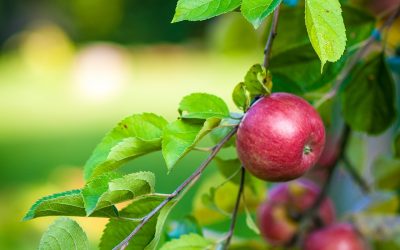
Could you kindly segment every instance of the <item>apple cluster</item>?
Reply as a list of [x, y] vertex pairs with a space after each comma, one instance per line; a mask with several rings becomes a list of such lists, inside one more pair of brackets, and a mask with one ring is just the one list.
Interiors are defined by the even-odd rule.
[[[246, 170], [255, 176], [265, 181], [282, 182], [270, 189], [267, 200], [259, 207], [258, 218], [261, 234], [270, 245], [283, 247], [292, 245], [301, 230], [306, 230], [301, 227], [301, 220], [308, 210], [313, 206], [321, 191], [319, 187], [311, 181], [304, 178], [298, 179], [310, 170], [314, 165], [323, 170], [333, 166], [339, 156], [339, 138], [328, 136], [326, 150], [324, 147], [326, 138], [324, 125], [317, 111], [305, 100], [297, 96], [286, 93], [273, 93], [256, 101], [246, 113], [238, 127], [236, 144], [238, 156]], [[329, 198], [325, 198], [317, 210], [311, 227], [307, 227], [306, 236], [302, 244], [303, 250], [358, 250], [367, 249], [362, 238], [350, 223], [336, 222], [334, 205]]]

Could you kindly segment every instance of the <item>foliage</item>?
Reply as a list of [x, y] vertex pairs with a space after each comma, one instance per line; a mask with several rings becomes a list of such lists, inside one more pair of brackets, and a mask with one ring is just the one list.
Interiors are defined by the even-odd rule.
[[74, 221], [70, 219], [66, 218], [60, 218], [53, 223], [44, 234], [41, 239], [39, 246], [39, 250], [56, 249], [80, 249], [85, 250], [89, 249], [89, 244], [88, 239], [86, 235], [80, 226]]
[[[362, 161], [356, 169], [351, 169], [352, 160], [366, 158], [359, 149], [363, 140], [355, 140], [355, 132], [371, 135], [377, 135], [387, 131], [397, 119], [395, 84], [391, 71], [386, 64], [386, 52], [383, 47], [359, 56], [368, 40], [373, 42], [377, 37], [371, 35], [376, 20], [365, 12], [346, 5], [341, 6], [339, 0], [307, 0], [298, 4], [283, 6], [281, 0], [178, 0], [173, 22], [203, 20], [237, 10], [257, 29], [265, 21], [276, 23], [279, 17], [278, 32], [270, 55], [266, 53], [266, 59], [270, 60], [269, 69], [258, 63], [250, 67], [243, 79], [232, 90], [232, 101], [241, 112], [231, 112], [224, 100], [214, 95], [205, 93], [194, 93], [183, 97], [178, 107], [178, 118], [171, 122], [158, 115], [150, 113], [134, 114], [122, 120], [103, 138], [84, 165], [85, 184], [81, 189], [58, 193], [39, 199], [29, 210], [23, 220], [44, 216], [78, 216], [105, 217], [109, 219], [100, 241], [100, 249], [110, 249], [124, 242], [127, 249], [202, 249], [223, 248], [227, 237], [221, 237], [217, 225], [240, 217], [250, 233], [232, 244], [232, 249], [264, 249], [265, 245], [259, 242], [260, 231], [253, 217], [265, 196], [267, 185], [249, 174], [241, 176], [243, 166], [237, 157], [227, 159], [218, 154], [220, 150], [235, 150], [235, 132], [248, 109], [261, 97], [280, 91], [295, 93], [315, 103], [327, 97], [321, 106], [317, 107], [330, 130], [342, 123], [352, 131], [351, 142], [358, 145], [343, 146], [335, 164], [344, 162], [347, 170], [338, 169], [330, 182], [334, 189], [329, 192], [339, 208], [340, 215], [349, 220], [366, 236], [373, 235], [376, 242], [389, 241], [399, 235], [398, 227], [389, 223], [399, 221], [398, 210], [399, 206], [400, 136], [395, 137], [392, 156], [379, 157], [372, 166], [374, 193], [366, 195], [356, 186], [362, 181], [365, 168]], [[156, 181], [153, 172], [138, 172], [122, 174], [120, 167], [134, 159], [155, 151], [160, 151], [165, 161], [167, 173], [172, 172], [177, 162], [194, 150], [209, 151], [209, 156], [196, 171], [171, 194], [160, 194], [155, 192]], [[88, 249], [87, 237], [77, 223], [69, 219], [63, 218], [55, 222], [43, 236], [39, 249], [47, 249], [58, 243], [61, 248], [71, 249], [71, 242], [80, 249]], [[164, 228], [169, 213], [190, 187], [199, 180], [205, 168], [213, 159], [219, 172], [210, 174], [203, 181], [193, 199], [192, 217], [178, 221], [175, 229], [166, 236]], [[202, 232], [204, 226], [210, 227], [211, 237], [205, 237]], [[377, 233], [381, 227], [387, 228], [380, 238]], [[266, 28], [269, 38], [273, 39], [272, 29]], [[349, 202], [361, 195], [363, 200], [353, 203]], [[342, 203], [349, 203], [347, 207], [340, 209]], [[273, 12], [280, 15], [271, 18]], [[400, 242], [388, 242], [398, 246]], [[354, 58], [359, 63], [352, 65]]]

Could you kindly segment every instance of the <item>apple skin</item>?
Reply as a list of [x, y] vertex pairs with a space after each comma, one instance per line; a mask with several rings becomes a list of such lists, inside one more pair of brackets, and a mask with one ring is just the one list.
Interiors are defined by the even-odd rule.
[[316, 163], [320, 156], [324, 147], [325, 139], [325, 130], [324, 125], [319, 115], [313, 107], [305, 100], [297, 96], [286, 93], [274, 93], [269, 96], [260, 98], [246, 113], [241, 122], [238, 129], [236, 144], [239, 158], [246, 169], [255, 176], [266, 181], [287, 181], [295, 179], [301, 176]]
[[365, 250], [369, 248], [367, 246], [361, 237], [351, 224], [345, 223], [336, 223], [324, 228], [315, 231], [306, 237], [304, 245], [303, 250]]
[[[298, 229], [299, 224], [296, 220], [296, 218], [308, 210], [314, 203], [319, 194], [320, 190], [315, 184], [305, 179], [301, 179], [290, 182], [278, 184], [271, 188], [268, 195], [268, 200], [259, 207], [257, 216], [261, 233], [261, 234], [266, 241], [275, 246], [283, 246], [290, 242]], [[330, 225], [335, 219], [335, 211], [332, 201], [327, 197], [322, 203], [318, 211], [318, 217], [323, 225]]]
[[319, 159], [316, 165], [316, 167], [321, 168], [328, 168], [333, 167], [336, 161], [339, 156], [340, 150], [340, 136], [327, 133], [326, 139], [325, 146]]

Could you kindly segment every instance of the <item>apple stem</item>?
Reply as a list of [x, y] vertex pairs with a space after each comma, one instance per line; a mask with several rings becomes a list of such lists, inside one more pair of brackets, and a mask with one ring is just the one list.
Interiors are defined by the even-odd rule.
[[171, 201], [177, 197], [188, 187], [188, 188], [197, 181], [199, 180], [198, 176], [199, 177], [211, 162], [226, 143], [236, 134], [238, 127], [236, 126], [216, 145], [212, 149], [212, 150], [208, 157], [202, 163], [192, 175], [191, 175], [172, 193], [156, 207], [149, 213], [140, 220], [140, 222], [132, 232], [122, 241], [118, 245], [113, 248], [113, 250], [124, 249], [128, 246], [130, 241], [143, 227], [147, 223], [163, 208]]
[[303, 151], [304, 154], [307, 155], [311, 153], [312, 151], [311, 147], [309, 145], [305, 145]]
[[241, 197], [244, 189], [245, 175], [245, 169], [242, 165], [241, 170], [241, 176], [239, 188], [237, 195], [235, 206], [232, 213], [230, 228], [226, 236], [225, 242], [222, 247], [221, 250], [225, 250], [229, 247], [231, 240], [233, 236], [237, 218], [237, 214], [238, 214]]

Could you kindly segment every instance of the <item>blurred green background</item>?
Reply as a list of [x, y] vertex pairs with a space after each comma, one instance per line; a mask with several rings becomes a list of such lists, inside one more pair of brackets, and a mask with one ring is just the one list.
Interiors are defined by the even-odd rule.
[[[177, 116], [177, 104], [183, 96], [193, 92], [208, 92], [223, 97], [233, 109], [233, 104], [230, 100], [231, 89], [243, 76], [250, 65], [261, 60], [262, 48], [259, 42], [261, 36], [237, 12], [205, 22], [186, 22], [170, 24], [177, 0], [152, 0], [148, 1], [128, 0], [72, 0], [68, 1], [54, 0], [1, 0], [0, 5], [0, 113], [2, 117], [0, 127], [0, 249], [35, 249], [42, 234], [54, 218], [41, 218], [26, 222], [21, 222], [22, 217], [36, 199], [52, 193], [83, 187], [82, 167], [96, 145], [105, 133], [124, 117], [134, 113], [151, 112], [160, 114], [171, 120]], [[203, 153], [192, 153], [177, 166], [176, 170], [168, 176], [160, 153], [155, 153], [134, 161], [126, 168], [135, 170], [150, 169], [156, 171], [158, 191], [167, 192], [172, 190], [207, 156]], [[94, 244], [99, 240], [105, 219], [77, 219]], [[190, 212], [192, 190], [173, 213], [171, 218], [179, 218]]]

